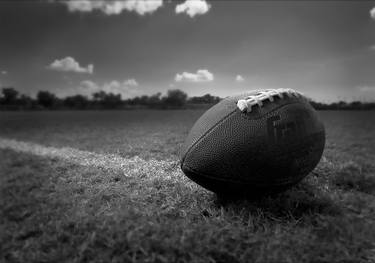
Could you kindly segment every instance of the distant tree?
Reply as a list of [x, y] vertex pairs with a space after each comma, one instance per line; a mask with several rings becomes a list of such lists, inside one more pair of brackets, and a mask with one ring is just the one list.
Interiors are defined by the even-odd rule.
[[121, 96], [121, 94], [119, 94], [107, 93], [103, 91], [100, 91], [93, 94], [93, 97], [97, 105], [98, 104], [104, 108], [117, 108], [123, 104]]
[[103, 101], [105, 98], [107, 94], [103, 91], [101, 91], [93, 93], [93, 99], [97, 101]]
[[110, 93], [105, 97], [104, 104], [106, 108], [115, 108], [119, 107], [122, 103], [121, 94], [116, 94]]
[[173, 89], [175, 90], [168, 90], [167, 95], [166, 97], [163, 97], [163, 105], [167, 107], [171, 107], [176, 108], [182, 107], [186, 104], [187, 98], [187, 94], [184, 92], [178, 89]]
[[362, 109], [367, 110], [375, 110], [375, 102], [371, 102], [369, 103], [363, 103], [362, 108]]
[[157, 108], [161, 106], [162, 102], [161, 93], [159, 92], [150, 96], [144, 95], [143, 95], [139, 97], [139, 96], [132, 98], [126, 100], [125, 102], [127, 105], [136, 106], [146, 106], [152, 108]]
[[138, 104], [139, 98], [140, 97], [133, 97], [135, 98], [130, 98], [127, 100], [126, 101], [127, 104], [134, 106], [134, 105], [138, 105], [139, 103]]
[[12, 87], [6, 87], [2, 88], [2, 96], [1, 103], [5, 105], [12, 105], [16, 104], [19, 93], [19, 92]]
[[214, 104], [218, 103], [221, 99], [220, 97], [209, 95], [211, 94], [206, 94], [204, 95], [199, 97], [199, 96], [189, 98], [188, 102], [194, 104]]
[[89, 103], [89, 102], [88, 98], [82, 95], [73, 95], [75, 96], [70, 96], [65, 98], [63, 102], [66, 107], [76, 109], [84, 109], [88, 107]]
[[327, 109], [327, 106], [329, 105], [321, 103], [310, 100], [310, 103], [314, 109], [319, 110], [323, 110]]
[[159, 107], [161, 103], [161, 93], [159, 92], [155, 94], [150, 96], [148, 99], [148, 105], [151, 107], [156, 108], [154, 107]]
[[26, 95], [22, 94], [21, 95], [17, 101], [17, 104], [21, 106], [25, 109], [29, 109], [33, 108], [33, 107], [35, 103], [35, 101], [30, 97]]
[[53, 93], [46, 91], [39, 91], [37, 94], [37, 100], [38, 104], [46, 108], [52, 108], [58, 104], [58, 99]]
[[317, 102], [311, 100], [310, 103], [315, 109], [320, 110], [371, 110], [375, 109], [375, 103], [373, 102], [367, 102], [367, 103], [359, 101], [354, 101], [349, 103], [344, 101], [341, 101], [328, 104]]
[[361, 110], [363, 108], [363, 104], [359, 101], [354, 101], [352, 102], [348, 105], [349, 109], [354, 110]]
[[148, 105], [149, 99], [150, 98], [146, 95], [141, 95], [143, 96], [139, 97], [139, 104], [142, 105]]
[[343, 101], [339, 101], [337, 105], [338, 107], [338, 109], [343, 109], [347, 108], [347, 103]]

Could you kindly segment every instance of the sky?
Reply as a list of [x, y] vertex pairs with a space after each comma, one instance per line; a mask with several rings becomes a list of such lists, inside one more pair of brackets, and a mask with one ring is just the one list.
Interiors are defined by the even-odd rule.
[[164, 93], [170, 89], [181, 89], [191, 96], [200, 96], [207, 93], [223, 97], [229, 96], [253, 89], [280, 88], [292, 88], [317, 101], [328, 102], [343, 100], [375, 101], [375, 1], [226, 1], [192, 0], [172, 1], [154, 0], [92, 1], [84, 0], [62, 1], [47, 0], [43, 1], [2, 1], [0, 3], [0, 86], [13, 86], [22, 93], [33, 96], [40, 90], [50, 91], [61, 97], [76, 94], [88, 95], [100, 90], [121, 94], [125, 98], [146, 94]]

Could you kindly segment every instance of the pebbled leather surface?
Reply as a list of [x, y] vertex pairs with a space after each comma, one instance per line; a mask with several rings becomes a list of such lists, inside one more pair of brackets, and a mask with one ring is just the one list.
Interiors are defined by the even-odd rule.
[[266, 102], [260, 109], [257, 105], [251, 113], [243, 113], [238, 110], [236, 104], [238, 100], [250, 93], [227, 98], [210, 109], [196, 122], [191, 131], [182, 150], [181, 167], [185, 174], [200, 185], [214, 192], [240, 191], [244, 192], [265, 191], [287, 187], [296, 183], [306, 176], [316, 166], [320, 159], [324, 148], [325, 140], [324, 126], [309, 103], [304, 99], [294, 97], [281, 99], [276, 98], [274, 102]]

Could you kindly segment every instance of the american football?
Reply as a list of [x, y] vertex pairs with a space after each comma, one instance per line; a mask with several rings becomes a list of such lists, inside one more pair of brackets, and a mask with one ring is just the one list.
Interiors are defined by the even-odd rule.
[[256, 195], [282, 191], [294, 185], [300, 181], [312, 171], [318, 163], [323, 153], [325, 142], [325, 129], [316, 112], [310, 104], [307, 98], [297, 91], [290, 89], [267, 89], [253, 91], [240, 95], [226, 98], [211, 108], [201, 116], [192, 128], [181, 151], [181, 167], [186, 176], [205, 188], [217, 193]]

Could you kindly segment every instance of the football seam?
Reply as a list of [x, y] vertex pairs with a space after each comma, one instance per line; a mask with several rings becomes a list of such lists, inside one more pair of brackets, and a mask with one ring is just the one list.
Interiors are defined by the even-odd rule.
[[[282, 186], [287, 185], [291, 183], [295, 183], [300, 181], [308, 175], [303, 175], [305, 176], [297, 177], [291, 177], [285, 180], [280, 180], [271, 184], [262, 183], [255, 181], [250, 181], [244, 183], [247, 184], [250, 184], [261, 187], [267, 187], [272, 186], [270, 187], [277, 186]], [[207, 179], [215, 181], [220, 181], [224, 183], [244, 184], [243, 182], [225, 178], [227, 179], [217, 178], [217, 177], [201, 173], [190, 167], [186, 165], [183, 165], [183, 170], [184, 168], [186, 169], [193, 173], [194, 173], [199, 176], [205, 177]]]
[[224, 122], [226, 120], [233, 114], [238, 110], [236, 109], [232, 111], [215, 124], [203, 134], [189, 147], [189, 149], [184, 155], [181, 162], [181, 167], [182, 167], [186, 158], [186, 157], [200, 141], [204, 139], [204, 137], [208, 134], [220, 124]]

